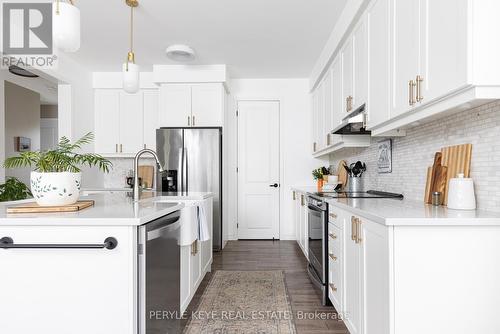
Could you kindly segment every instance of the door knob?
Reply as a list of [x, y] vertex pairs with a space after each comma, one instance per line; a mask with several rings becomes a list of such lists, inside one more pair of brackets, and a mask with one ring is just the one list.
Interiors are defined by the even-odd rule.
[[275, 183], [268, 186], [272, 187], [276, 188], [279, 187], [279, 184], [277, 183]]

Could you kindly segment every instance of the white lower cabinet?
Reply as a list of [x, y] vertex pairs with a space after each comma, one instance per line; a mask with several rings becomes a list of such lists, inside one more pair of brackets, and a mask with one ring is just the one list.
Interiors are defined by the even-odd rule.
[[296, 236], [297, 242], [302, 250], [305, 257], [308, 258], [308, 218], [307, 213], [306, 194], [294, 190], [292, 195], [293, 201], [293, 209], [294, 211], [293, 216], [294, 220], [294, 224], [296, 228]]
[[[180, 302], [181, 312], [185, 312], [188, 306], [204, 277], [206, 273], [211, 271], [212, 257], [213, 250], [212, 243], [212, 239], [202, 242], [198, 240], [194, 241], [191, 245], [181, 246], [181, 257], [180, 261], [181, 265], [180, 298]], [[213, 220], [212, 218], [213, 202], [212, 197], [203, 201], [199, 205], [203, 205], [209, 227], [209, 231], [212, 231]], [[186, 205], [193, 204], [194, 203], [189, 203]]]

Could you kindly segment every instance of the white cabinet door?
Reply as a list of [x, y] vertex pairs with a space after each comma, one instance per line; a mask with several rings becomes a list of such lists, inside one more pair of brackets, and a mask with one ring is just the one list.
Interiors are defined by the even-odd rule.
[[120, 90], [103, 89], [101, 90], [95, 90], [95, 149], [96, 153], [104, 154], [113, 153], [118, 153], [119, 137], [120, 100]]
[[299, 243], [300, 237], [300, 199], [299, 201], [300, 194], [293, 190], [292, 195], [292, 214], [295, 231], [295, 238], [297, 242], [300, 246], [300, 241]]
[[190, 301], [191, 295], [191, 280], [190, 276], [191, 260], [191, 246], [181, 246], [180, 249], [180, 300], [181, 312], [185, 311]]
[[144, 132], [144, 148], [156, 149], [156, 131], [159, 127], [159, 95], [157, 90], [145, 90], [143, 93], [143, 98]]
[[192, 250], [190, 254], [190, 281], [192, 295], [195, 292], [201, 278], [201, 255], [199, 251], [200, 243], [197, 239], [195, 242], [196, 244]]
[[348, 107], [348, 98], [352, 99], [354, 94], [353, 80], [354, 76], [354, 52], [353, 39], [351, 36], [346, 42], [342, 51], [342, 65], [343, 69], [342, 73], [343, 79], [343, 109], [346, 113], [354, 109]]
[[223, 126], [224, 97], [225, 93], [222, 84], [216, 84], [196, 84], [191, 86], [192, 94], [191, 100], [192, 102], [192, 107], [191, 111], [192, 117], [191, 126], [199, 127], [216, 126]]
[[361, 269], [361, 247], [351, 239], [355, 229], [352, 223], [353, 217], [346, 217], [344, 228], [344, 268], [344, 277], [343, 281], [344, 289], [344, 313], [350, 315], [344, 320], [349, 330], [350, 334], [358, 334], [362, 333], [362, 292]]
[[143, 106], [142, 91], [131, 95], [123, 91], [120, 94], [120, 142], [119, 153], [135, 153], [143, 148]]
[[437, 1], [421, 0], [421, 56], [422, 68], [419, 74], [422, 76], [422, 103], [435, 99], [451, 92], [467, 84], [467, 13], [469, 0], [443, 0]]
[[345, 105], [344, 103], [345, 99], [343, 96], [343, 90], [342, 67], [342, 56], [337, 56], [332, 65], [332, 105], [333, 115], [332, 120], [333, 124], [332, 129], [339, 125], [341, 123], [345, 113]]
[[419, 1], [415, 0], [392, 0], [392, 7], [394, 12], [393, 33], [393, 76], [392, 110], [391, 117], [399, 115], [411, 109], [410, 103], [409, 84], [410, 80], [415, 80], [419, 70]]
[[368, 59], [369, 76], [368, 80], [369, 86], [368, 94], [367, 111], [368, 117], [367, 122], [368, 128], [379, 124], [389, 119], [390, 115], [390, 89], [391, 85], [390, 72], [390, 0], [374, 0], [371, 4], [367, 11], [368, 51], [369, 56]]
[[353, 33], [354, 45], [354, 81], [353, 106], [353, 111], [367, 102], [368, 84], [368, 55], [367, 32], [366, 21], [365, 17], [362, 17], [359, 22]]
[[363, 307], [363, 322], [364, 334], [383, 334], [390, 333], [390, 295], [389, 280], [390, 276], [389, 259], [389, 250], [388, 227], [362, 219], [359, 227], [360, 233], [362, 254], [361, 275], [363, 287], [363, 299], [362, 303]]
[[324, 105], [322, 125], [322, 132], [324, 140], [325, 141], [324, 146], [328, 146], [332, 143], [330, 141], [333, 122], [332, 97], [332, 72], [330, 69], [325, 76], [324, 83]]
[[317, 151], [318, 149], [318, 144], [317, 140], [318, 132], [317, 126], [318, 114], [318, 89], [316, 88], [317, 89], [313, 91], [311, 95], [311, 108], [312, 114], [311, 133], [312, 151], [313, 153]]
[[[211, 265], [213, 257], [213, 237], [211, 236], [209, 240], [201, 242], [200, 250], [201, 254], [201, 265], [202, 275], [201, 279], [203, 279], [203, 274], [208, 271], [211, 271]], [[208, 225], [208, 229], [212, 234], [213, 228], [213, 199], [209, 198], [203, 202], [204, 208], [204, 212], [205, 212]]]
[[160, 104], [159, 119], [161, 127], [184, 127], [191, 126], [191, 86], [187, 84], [165, 84], [160, 87]]
[[325, 82], [323, 79], [317, 88], [318, 92], [317, 100], [318, 98], [318, 105], [316, 123], [316, 134], [317, 150], [320, 150], [326, 147], [326, 140], [323, 131], [323, 127], [325, 107], [325, 97], [324, 99], [325, 92], [324, 87], [325, 89]]

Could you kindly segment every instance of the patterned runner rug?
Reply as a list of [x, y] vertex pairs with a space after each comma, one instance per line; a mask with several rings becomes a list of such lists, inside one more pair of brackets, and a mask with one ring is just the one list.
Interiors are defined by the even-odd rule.
[[212, 278], [203, 295], [196, 311], [191, 315], [192, 317], [184, 333], [189, 334], [296, 334], [296, 332], [292, 317], [292, 312], [284, 281], [284, 275], [282, 271], [217, 271]]

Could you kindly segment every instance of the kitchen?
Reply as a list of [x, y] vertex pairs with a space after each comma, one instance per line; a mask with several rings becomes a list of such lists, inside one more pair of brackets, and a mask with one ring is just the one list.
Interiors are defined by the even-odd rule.
[[[14, 170], [43, 174], [61, 171], [43, 164], [43, 150], [33, 134], [8, 132], [3, 121], [12, 102], [6, 87], [14, 84], [39, 94], [40, 106], [48, 99], [47, 85], [57, 87], [57, 137], [74, 142], [91, 132], [84, 145], [68, 154], [90, 154], [75, 165], [82, 174], [58, 199], [76, 193], [91, 206], [66, 213], [13, 213], [35, 207], [32, 198], [0, 205], [0, 260], [6, 273], [0, 279], [1, 292], [9, 302], [0, 307], [0, 319], [9, 333], [177, 333], [255, 332], [272, 333], [498, 333], [500, 325], [493, 312], [500, 293], [495, 284], [500, 277], [497, 261], [500, 217], [499, 168], [500, 85], [499, 48], [492, 40], [499, 27], [495, 15], [500, 8], [495, 1], [466, 0], [412, 1], [376, 0], [294, 3], [282, 1], [235, 4], [225, 0], [217, 4], [132, 1], [128, 0], [92, 6], [94, 2], [53, 1], [54, 19], [78, 14], [78, 34], [70, 35], [76, 25], [65, 26], [67, 34], [54, 35], [58, 56], [57, 68], [26, 68], [35, 78], [21, 77], [4, 68], [0, 69], [0, 160], [13, 163], [13, 157], [39, 152], [40, 161], [0, 169], [0, 184], [11, 180]], [[31, 192], [42, 209], [53, 210], [55, 201], [45, 205], [31, 173]], [[13, 136], [32, 139], [27, 151], [13, 150]], [[162, 310], [189, 315], [175, 320]]]

